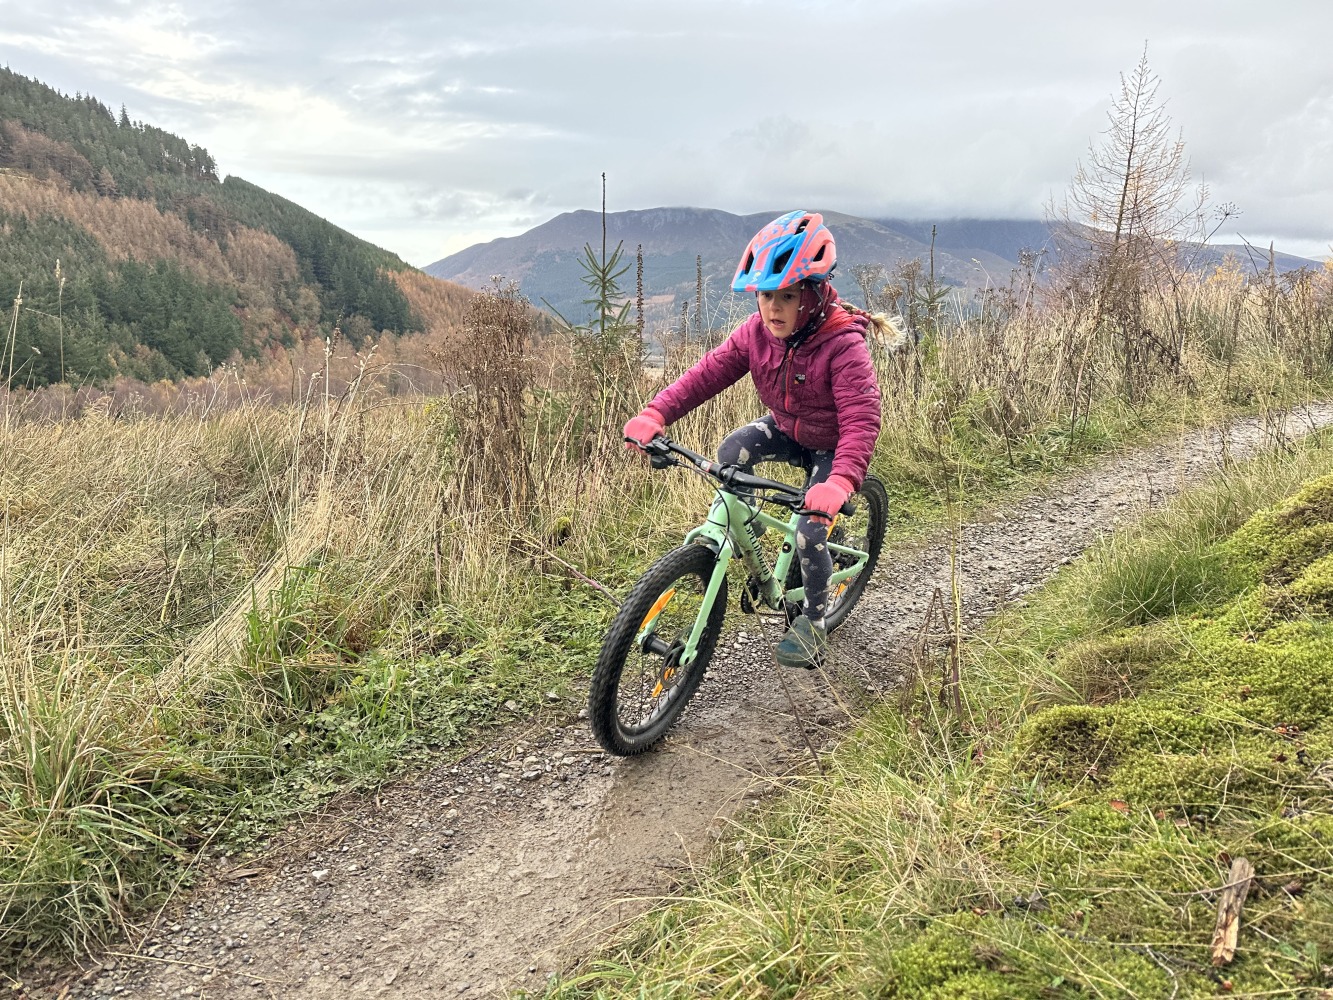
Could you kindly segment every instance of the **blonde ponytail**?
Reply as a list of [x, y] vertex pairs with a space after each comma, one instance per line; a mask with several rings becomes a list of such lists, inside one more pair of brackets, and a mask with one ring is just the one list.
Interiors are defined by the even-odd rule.
[[892, 354], [901, 350], [907, 345], [908, 337], [905, 324], [901, 316], [882, 313], [871, 313], [845, 301], [838, 303], [851, 314], [865, 317], [868, 321], [867, 338], [874, 343], [886, 354]]

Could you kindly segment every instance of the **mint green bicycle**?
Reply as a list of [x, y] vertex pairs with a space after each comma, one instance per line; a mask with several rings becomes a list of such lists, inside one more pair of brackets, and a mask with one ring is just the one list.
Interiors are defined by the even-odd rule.
[[[608, 630], [591, 681], [588, 715], [594, 735], [605, 750], [620, 757], [642, 753], [660, 741], [679, 717], [699, 685], [719, 639], [726, 610], [728, 568], [737, 557], [748, 575], [738, 601], [743, 612], [751, 613], [763, 607], [792, 621], [800, 612], [804, 596], [795, 544], [797, 524], [805, 511], [803, 488], [745, 473], [733, 466], [722, 466], [661, 436], [644, 446], [655, 469], [680, 466], [710, 479], [717, 491], [705, 522], [687, 534], [682, 545], [659, 558], [634, 585]], [[884, 486], [875, 476], [870, 476], [842, 509], [828, 536], [834, 564], [825, 623], [830, 633], [844, 622], [864, 591], [880, 556], [889, 504]], [[770, 529], [778, 532], [779, 548], [772, 561], [760, 539]], [[779, 505], [790, 512], [784, 521], [761, 510], [764, 504]]]

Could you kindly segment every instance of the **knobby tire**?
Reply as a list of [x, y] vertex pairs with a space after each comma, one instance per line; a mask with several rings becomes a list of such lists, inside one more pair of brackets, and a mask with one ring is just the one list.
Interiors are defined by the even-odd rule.
[[[660, 557], [635, 584], [607, 632], [590, 684], [589, 721], [600, 746], [619, 757], [643, 753], [661, 740], [678, 718], [697, 689], [720, 637], [727, 600], [725, 580], [713, 603], [693, 662], [663, 678], [671, 668], [671, 654], [646, 653], [636, 640], [647, 617], [662, 596], [674, 590], [681, 599], [678, 609], [673, 609], [674, 596], [662, 610], [657, 635], [679, 653], [692, 628], [717, 558], [711, 548], [701, 544], [686, 544]], [[652, 693], [660, 685], [660, 694]]]

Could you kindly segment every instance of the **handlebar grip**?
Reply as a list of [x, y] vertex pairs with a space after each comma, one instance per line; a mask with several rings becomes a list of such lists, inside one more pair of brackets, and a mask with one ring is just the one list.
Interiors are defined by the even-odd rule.
[[[858, 508], [852, 499], [847, 499], [839, 509], [838, 515], [854, 516]], [[810, 509], [803, 507], [796, 507], [796, 513], [807, 516], [815, 516], [822, 519], [828, 518], [828, 515], [822, 511]]]
[[662, 445], [665, 440], [659, 435], [645, 443], [636, 438], [624, 434], [623, 441], [634, 446], [644, 452], [663, 451]]

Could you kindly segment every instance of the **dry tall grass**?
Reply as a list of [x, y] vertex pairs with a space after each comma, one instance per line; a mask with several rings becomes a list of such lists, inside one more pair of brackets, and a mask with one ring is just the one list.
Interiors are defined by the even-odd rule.
[[[430, 397], [407, 394], [392, 380], [418, 377], [376, 354], [355, 355], [321, 344], [281, 375], [285, 391], [257, 392], [273, 375], [228, 373], [175, 398], [175, 410], [158, 416], [86, 402], [76, 419], [21, 410], [17, 397], [4, 397], [0, 449], [0, 764], [9, 801], [0, 816], [0, 951], [54, 944], [77, 948], [164, 888], [162, 865], [131, 870], [125, 843], [159, 858], [188, 858], [205, 833], [189, 834], [190, 790], [204, 786], [217, 764], [197, 751], [206, 734], [213, 752], [244, 719], [310, 719], [370, 654], [388, 649], [398, 683], [422, 682], [418, 664], [445, 646], [462, 658], [534, 591], [534, 580], [581, 575], [621, 583], [698, 519], [708, 500], [704, 485], [680, 475], [653, 476], [609, 434], [600, 447], [586, 387], [555, 342], [532, 340], [517, 302], [491, 296], [449, 342], [466, 337], [469, 355], [429, 373]], [[978, 491], [1130, 437], [1164, 411], [1195, 422], [1226, 406], [1274, 404], [1323, 391], [1333, 365], [1329, 273], [1271, 288], [1226, 275], [1196, 284], [1182, 301], [1192, 329], [1177, 366], [1152, 385], [1153, 406], [1126, 407], [1118, 383], [1115, 347], [1074, 308], [1007, 308], [996, 302], [955, 317], [947, 334], [928, 337], [903, 354], [879, 357], [886, 419], [875, 465], [894, 487], [899, 514], [924, 516], [947, 488]], [[702, 450], [759, 412], [752, 392], [739, 386], [685, 418], [671, 433]], [[629, 413], [699, 353], [698, 343], [671, 343], [665, 373], [645, 374]], [[464, 695], [452, 688], [431, 695], [435, 711]], [[491, 462], [472, 462], [482, 442], [497, 448]], [[514, 669], [538, 676], [544, 665], [523, 661]]]

